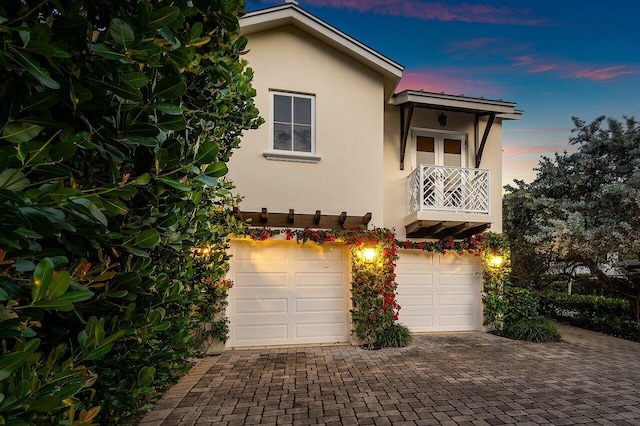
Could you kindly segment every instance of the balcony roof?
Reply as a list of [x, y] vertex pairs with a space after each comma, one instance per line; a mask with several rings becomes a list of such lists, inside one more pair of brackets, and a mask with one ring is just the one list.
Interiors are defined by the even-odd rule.
[[463, 96], [412, 90], [405, 90], [392, 96], [389, 104], [400, 106], [411, 106], [446, 111], [459, 112], [484, 115], [495, 114], [497, 118], [517, 120], [522, 116], [523, 111], [515, 109], [516, 103], [499, 100], [493, 100], [482, 98], [467, 97]]

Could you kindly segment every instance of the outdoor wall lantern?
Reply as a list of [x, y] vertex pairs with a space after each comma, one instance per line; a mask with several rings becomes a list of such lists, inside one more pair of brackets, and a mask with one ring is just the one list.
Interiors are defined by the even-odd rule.
[[376, 253], [376, 252], [375, 248], [367, 247], [362, 250], [362, 256], [364, 260], [365, 263], [373, 263], [375, 259]]
[[441, 127], [442, 125], [442, 127], [446, 126], [447, 122], [447, 117], [444, 113], [440, 113], [442, 114], [438, 117], [438, 121]]
[[504, 260], [502, 255], [496, 254], [492, 256], [491, 256], [489, 260], [489, 265], [494, 268], [500, 268], [502, 265]]

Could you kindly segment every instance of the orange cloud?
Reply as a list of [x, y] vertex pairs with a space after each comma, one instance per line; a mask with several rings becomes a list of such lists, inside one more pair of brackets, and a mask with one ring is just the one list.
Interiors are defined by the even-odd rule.
[[428, 20], [468, 22], [535, 26], [546, 25], [546, 20], [530, 17], [531, 9], [523, 8], [497, 7], [484, 4], [471, 4], [465, 3], [458, 5], [452, 5], [445, 2], [424, 2], [417, 0], [304, 0], [308, 4], [320, 7], [328, 7], [355, 10], [359, 12], [367, 12], [381, 15], [400, 16]]
[[637, 74], [639, 71], [638, 67], [627, 65], [617, 65], [605, 66], [605, 63], [599, 65], [590, 67], [576, 62], [567, 60], [563, 61], [550, 61], [544, 58], [535, 58], [530, 55], [517, 56], [512, 58], [512, 66], [525, 68], [528, 73], [540, 73], [552, 71], [556, 71], [562, 77], [567, 78], [586, 79], [596, 81], [605, 81], [615, 79], [627, 75]]

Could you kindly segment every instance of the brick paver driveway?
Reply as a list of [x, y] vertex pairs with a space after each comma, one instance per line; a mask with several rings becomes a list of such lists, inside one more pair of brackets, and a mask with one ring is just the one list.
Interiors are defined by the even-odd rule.
[[407, 425], [489, 425], [509, 424], [530, 425], [544, 424], [565, 425], [575, 424], [640, 425], [640, 344], [626, 341], [570, 327], [562, 326], [563, 342], [547, 344], [536, 344], [513, 341], [482, 333], [419, 335], [408, 348], [368, 351], [350, 346], [323, 346], [276, 349], [235, 350], [202, 361], [190, 371], [142, 421], [140, 425], [242, 425], [246, 424]]

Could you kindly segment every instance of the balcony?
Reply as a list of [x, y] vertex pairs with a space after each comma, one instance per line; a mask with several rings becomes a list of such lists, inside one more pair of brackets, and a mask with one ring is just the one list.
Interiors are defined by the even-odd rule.
[[489, 228], [493, 219], [490, 214], [490, 174], [488, 170], [469, 168], [438, 166], [423, 164], [416, 168], [408, 177], [409, 205], [409, 214], [405, 220], [407, 236], [411, 238], [441, 238], [449, 236], [459, 239], [481, 232]]

